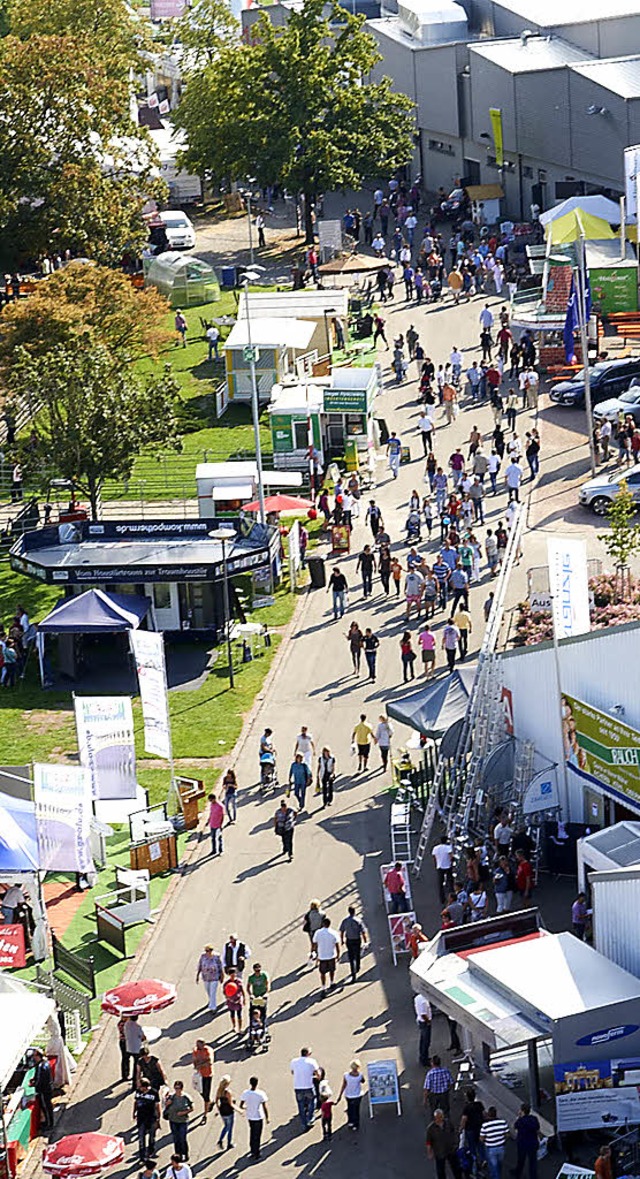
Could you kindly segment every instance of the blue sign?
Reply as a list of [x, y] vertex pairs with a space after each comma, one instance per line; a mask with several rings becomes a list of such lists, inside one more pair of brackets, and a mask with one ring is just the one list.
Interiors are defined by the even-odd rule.
[[577, 1046], [594, 1046], [609, 1043], [629, 1036], [640, 1030], [640, 1025], [620, 1025], [613, 1028], [598, 1031], [583, 1037], [576, 1041]]

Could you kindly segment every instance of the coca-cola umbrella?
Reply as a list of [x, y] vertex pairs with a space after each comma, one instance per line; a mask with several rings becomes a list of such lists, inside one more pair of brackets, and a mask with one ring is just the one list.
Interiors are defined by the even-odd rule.
[[43, 1170], [50, 1175], [60, 1177], [79, 1177], [99, 1175], [102, 1171], [123, 1160], [125, 1151], [124, 1140], [120, 1137], [91, 1132], [65, 1136], [45, 1149], [43, 1153]]
[[176, 988], [174, 984], [155, 979], [144, 979], [123, 984], [105, 993], [101, 1006], [105, 1012], [119, 1016], [145, 1015], [166, 1008], [176, 1001]]
[[[313, 501], [304, 498], [282, 494], [274, 494], [265, 497], [264, 504], [266, 513], [279, 513], [285, 515], [303, 514], [314, 507]], [[243, 506], [243, 511], [258, 512], [260, 507], [259, 501], [254, 501]]]

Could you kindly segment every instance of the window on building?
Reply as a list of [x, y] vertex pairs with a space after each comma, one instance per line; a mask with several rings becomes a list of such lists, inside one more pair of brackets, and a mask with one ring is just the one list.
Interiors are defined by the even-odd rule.
[[159, 610], [166, 610], [171, 608], [171, 591], [169, 583], [153, 583], [153, 599], [154, 607]]
[[297, 421], [293, 423], [294, 449], [298, 450], [307, 449], [308, 445], [308, 425], [306, 420], [302, 421]]

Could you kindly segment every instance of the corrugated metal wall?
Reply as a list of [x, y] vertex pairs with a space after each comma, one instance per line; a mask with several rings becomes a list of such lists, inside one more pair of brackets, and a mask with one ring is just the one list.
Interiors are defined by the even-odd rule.
[[640, 872], [636, 869], [607, 873], [594, 873], [591, 878], [593, 911], [594, 946], [602, 954], [637, 977], [640, 977], [640, 938], [637, 933], [640, 920]]

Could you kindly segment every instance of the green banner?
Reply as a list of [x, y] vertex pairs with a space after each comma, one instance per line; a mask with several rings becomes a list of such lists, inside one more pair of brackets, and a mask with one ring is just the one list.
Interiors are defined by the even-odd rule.
[[274, 453], [288, 453], [293, 451], [293, 436], [292, 419], [287, 415], [279, 415], [273, 414], [271, 417], [271, 428], [273, 447]]
[[367, 396], [365, 390], [324, 390], [324, 412], [363, 413], [367, 413]]
[[637, 800], [640, 796], [640, 733], [618, 719], [568, 695], [563, 695], [562, 708], [564, 755], [568, 764], [589, 775], [602, 784]]
[[608, 269], [589, 269], [589, 275], [593, 305], [597, 305], [600, 312], [606, 314], [614, 312], [634, 312], [638, 310], [638, 289], [637, 270], [635, 266], [627, 266]]

